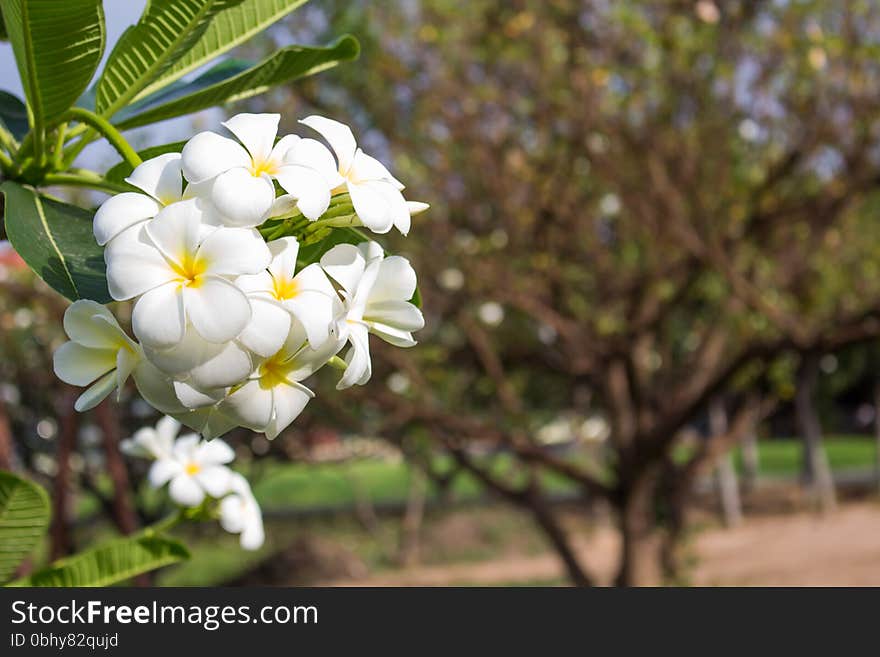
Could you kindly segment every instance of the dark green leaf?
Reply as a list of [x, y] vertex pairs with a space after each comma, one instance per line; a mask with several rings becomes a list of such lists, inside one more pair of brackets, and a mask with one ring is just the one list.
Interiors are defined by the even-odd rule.
[[40, 486], [7, 472], [0, 471], [0, 583], [7, 581], [44, 535], [50, 516], [50, 512], [48, 496]]
[[71, 205], [39, 195], [33, 188], [6, 181], [0, 187], [5, 199], [4, 219], [7, 236], [12, 245], [30, 267], [51, 287], [70, 300], [89, 299], [105, 304], [112, 300], [108, 293], [103, 252], [94, 239], [92, 229], [92, 213]]
[[201, 68], [217, 57], [261, 33], [273, 24], [303, 4], [307, 0], [244, 0], [243, 2], [220, 12], [215, 17], [196, 43], [184, 54], [158, 79], [148, 85], [134, 99], [138, 101], [179, 79], [185, 75]]
[[188, 559], [190, 555], [186, 547], [178, 541], [160, 536], [143, 534], [109, 542], [93, 549], [60, 561], [27, 577], [12, 582], [10, 586], [63, 587], [101, 587], [124, 582], [140, 574]]
[[101, 59], [105, 41], [103, 8], [100, 0], [0, 0], [5, 24], [12, 45], [23, 86], [33, 118], [33, 124], [41, 129], [61, 116], [77, 99], [87, 87]]
[[189, 84], [183, 84], [145, 99], [137, 108], [132, 108], [133, 115], [115, 122], [120, 129], [128, 129], [191, 113], [211, 107], [244, 99], [264, 92], [270, 88], [303, 77], [311, 75], [357, 57], [359, 50], [357, 41], [352, 36], [344, 36], [329, 47], [289, 46], [279, 51], [259, 64], [235, 75], [228, 76], [239, 64], [220, 64]]
[[217, 12], [239, 4], [243, 0], [151, 0], [147, 5], [138, 23], [125, 31], [112, 51], [96, 87], [96, 112], [106, 116], [112, 116], [134, 98], [149, 84], [158, 78], [199, 39]]
[[18, 98], [12, 94], [5, 91], [0, 91], [0, 123], [13, 134], [16, 139], [20, 141], [28, 131], [28, 124], [27, 109], [24, 103]]

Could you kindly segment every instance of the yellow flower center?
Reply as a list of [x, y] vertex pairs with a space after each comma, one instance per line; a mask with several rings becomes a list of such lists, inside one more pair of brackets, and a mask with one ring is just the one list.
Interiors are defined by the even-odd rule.
[[197, 474], [201, 471], [201, 467], [198, 463], [191, 462], [186, 465], [185, 469], [185, 473], [190, 476], [193, 476]]
[[260, 386], [264, 389], [270, 389], [287, 382], [287, 376], [292, 368], [287, 358], [288, 355], [282, 350], [262, 363], [259, 368]]
[[186, 252], [177, 262], [171, 265], [178, 276], [178, 280], [182, 286], [197, 287], [202, 283], [201, 277], [207, 269], [207, 264], [204, 259]]
[[270, 160], [253, 159], [252, 164], [250, 168], [250, 172], [253, 177], [259, 177], [265, 173], [273, 176], [277, 171], [278, 167], [274, 161]]
[[273, 293], [276, 299], [281, 300], [287, 300], [296, 297], [300, 292], [300, 290], [298, 282], [292, 279], [284, 278], [273, 278]]

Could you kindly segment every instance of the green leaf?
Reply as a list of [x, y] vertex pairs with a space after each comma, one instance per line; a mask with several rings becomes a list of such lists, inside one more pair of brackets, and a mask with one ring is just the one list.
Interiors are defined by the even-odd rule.
[[31, 552], [44, 534], [49, 521], [50, 513], [48, 496], [40, 486], [7, 472], [0, 471], [0, 583], [5, 582], [13, 575], [16, 569]]
[[96, 243], [92, 231], [92, 213], [71, 205], [39, 195], [33, 188], [6, 181], [0, 187], [5, 199], [4, 219], [7, 236], [12, 245], [30, 267], [51, 287], [70, 300], [91, 299], [100, 303], [106, 303], [112, 300], [108, 292], [103, 251]]
[[[187, 142], [184, 140], [147, 148], [137, 152], [140, 158], [145, 161], [166, 153], [181, 152]], [[126, 178], [131, 175], [133, 168], [129, 163], [123, 160], [119, 162], [109, 169], [104, 175], [105, 179], [111, 182], [118, 183], [124, 183]]]
[[48, 567], [11, 583], [10, 586], [60, 587], [102, 587], [124, 582], [140, 574], [188, 559], [190, 555], [186, 547], [178, 541], [156, 535], [143, 534], [126, 538], [117, 539], [87, 551], [56, 562]]
[[[350, 36], [344, 36], [329, 47], [288, 46], [252, 68], [215, 83], [206, 85], [202, 78], [216, 80], [219, 76], [215, 67], [189, 85], [184, 85], [172, 91], [159, 93], [156, 97], [145, 98], [143, 106], [131, 109], [136, 115], [118, 121], [116, 125], [121, 129], [128, 129], [191, 113], [225, 103], [238, 101], [264, 92], [270, 88], [306, 76], [314, 74], [348, 60], [356, 58], [359, 52], [357, 40]], [[219, 64], [223, 71], [231, 70], [228, 64]]]
[[134, 100], [140, 100], [186, 75], [204, 66], [217, 57], [262, 32], [274, 23], [305, 3], [306, 0], [245, 0], [239, 4], [221, 11], [204, 31], [197, 42], [184, 54], [159, 78], [143, 89]]
[[145, 86], [155, 81], [187, 51], [202, 35], [218, 12], [241, 3], [243, 0], [150, 0], [137, 24], [128, 28], [123, 34], [112, 51], [96, 87], [96, 112], [105, 116], [112, 116], [143, 90]]
[[20, 141], [28, 131], [28, 124], [27, 109], [24, 103], [17, 97], [10, 93], [0, 90], [0, 122], [5, 128], [11, 132], [16, 139]]
[[31, 125], [41, 130], [49, 123], [59, 118], [77, 99], [87, 87], [101, 59], [105, 41], [103, 8], [100, 0], [0, 0], [3, 15], [32, 117]]
[[5, 21], [3, 19], [2, 12], [0, 12], [0, 40], [4, 40], [4, 41], [8, 40], [8, 33], [5, 25]]

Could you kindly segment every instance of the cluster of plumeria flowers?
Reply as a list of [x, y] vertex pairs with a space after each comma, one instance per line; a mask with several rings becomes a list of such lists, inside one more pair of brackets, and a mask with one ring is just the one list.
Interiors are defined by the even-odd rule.
[[[70, 340], [55, 351], [54, 370], [64, 382], [87, 388], [75, 403], [79, 412], [92, 408], [131, 377], [142, 397], [153, 407], [211, 440], [240, 425], [274, 438], [294, 420], [314, 394], [302, 382], [328, 362], [344, 370], [338, 388], [367, 383], [371, 374], [369, 334], [402, 348], [415, 345], [412, 333], [424, 326], [423, 314], [411, 301], [416, 289], [416, 274], [406, 258], [386, 255], [376, 242], [334, 245], [318, 261], [298, 268], [298, 239], [283, 233], [288, 220], [316, 226], [362, 226], [374, 232], [409, 231], [412, 216], [428, 205], [404, 200], [402, 186], [380, 162], [361, 151], [347, 125], [315, 115], [300, 121], [321, 135], [331, 147], [315, 139], [289, 135], [276, 140], [279, 114], [238, 114], [223, 124], [235, 138], [211, 132], [198, 133], [178, 153], [165, 154], [141, 163], [126, 180], [138, 191], [120, 193], [104, 201], [94, 217], [94, 235], [104, 250], [109, 291], [115, 301], [132, 301], [131, 326], [136, 340], [129, 337], [106, 306], [85, 299], [74, 302], [64, 314], [64, 328]], [[195, 446], [190, 437], [180, 450]]]
[[202, 441], [197, 434], [192, 433], [177, 437], [181, 424], [166, 415], [154, 427], [142, 427], [129, 439], [123, 442], [122, 449], [130, 455], [154, 460], [147, 476], [152, 487], [159, 488], [168, 483], [170, 497], [176, 504], [188, 509], [199, 507], [209, 501], [219, 501], [216, 509], [222, 527], [227, 531], [240, 536], [240, 544], [246, 550], [257, 550], [263, 545], [265, 538], [261, 510], [246, 479], [227, 466], [235, 458], [232, 449], [221, 439]]

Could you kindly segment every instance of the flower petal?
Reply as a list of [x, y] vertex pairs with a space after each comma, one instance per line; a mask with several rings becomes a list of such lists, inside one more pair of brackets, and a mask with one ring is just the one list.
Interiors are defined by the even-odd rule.
[[251, 158], [247, 150], [234, 140], [211, 132], [202, 132], [191, 138], [184, 147], [182, 151], [183, 174], [189, 183], [198, 183], [214, 177], [234, 167], [249, 167], [251, 163]]
[[277, 280], [286, 280], [291, 279], [294, 275], [299, 248], [299, 244], [295, 237], [284, 237], [268, 243], [268, 247], [272, 257], [268, 269], [269, 273]]
[[170, 415], [176, 413], [186, 412], [188, 409], [182, 405], [176, 396], [171, 380], [153, 364], [147, 360], [142, 360], [136, 367], [133, 373], [133, 378], [139, 393], [144, 400], [159, 411]]
[[86, 386], [116, 367], [116, 359], [117, 349], [96, 349], [83, 346], [74, 342], [65, 342], [54, 352], [53, 359], [54, 370], [57, 377], [66, 383], [77, 386]]
[[357, 146], [351, 130], [348, 126], [337, 121], [316, 115], [312, 115], [301, 120], [300, 123], [308, 126], [315, 130], [324, 137], [336, 154], [339, 164], [338, 168], [343, 174], [349, 170], [353, 162]]
[[152, 488], [159, 488], [173, 478], [181, 474], [182, 468], [181, 464], [176, 460], [169, 458], [160, 458], [152, 464], [148, 473], [148, 479]]
[[385, 182], [370, 181], [363, 183], [356, 183], [348, 182], [347, 187], [356, 213], [364, 226], [377, 233], [387, 233], [394, 224], [394, 214], [392, 204], [387, 195], [387, 188], [391, 186]]
[[373, 303], [371, 299], [364, 314], [364, 320], [370, 323], [382, 324], [397, 329], [409, 332], [419, 330], [424, 327], [424, 319], [420, 310], [412, 304], [405, 301], [392, 300]]
[[161, 253], [169, 260], [179, 265], [193, 256], [198, 246], [202, 231], [202, 215], [195, 199], [191, 199], [172, 204], [163, 209], [155, 218], [147, 224], [145, 230], [150, 240]]
[[176, 275], [166, 259], [147, 236], [145, 228], [136, 228], [130, 231], [126, 231], [115, 238], [106, 248], [104, 254], [107, 270], [108, 285], [111, 296], [117, 301], [131, 299], [174, 279]]
[[182, 169], [182, 161], [180, 153], [165, 153], [144, 162], [133, 170], [132, 174], [124, 180], [142, 190], [164, 205], [180, 200], [183, 188]]
[[327, 211], [330, 203], [332, 186], [328, 183], [326, 178], [313, 169], [303, 166], [290, 164], [279, 167], [275, 176], [282, 188], [297, 200], [297, 207], [305, 217], [313, 221], [317, 219]]
[[343, 287], [351, 296], [357, 288], [359, 280], [363, 276], [366, 264], [364, 256], [356, 246], [349, 244], [341, 244], [333, 247], [323, 255], [320, 261], [321, 266], [327, 274]]
[[172, 281], [149, 291], [136, 301], [132, 315], [132, 328], [139, 340], [150, 347], [160, 349], [172, 347], [183, 339], [185, 328], [185, 319], [184, 300], [179, 283]]
[[179, 381], [174, 381], [173, 383], [175, 394], [182, 404], [188, 408], [193, 409], [208, 407], [213, 406], [223, 397], [224, 389], [212, 390], [205, 392], [185, 382]]
[[267, 218], [275, 199], [275, 188], [270, 175], [263, 173], [255, 177], [246, 168], [236, 167], [220, 174], [213, 184], [211, 200], [224, 218], [226, 225], [237, 227], [251, 227], [259, 225]]
[[209, 466], [201, 469], [195, 476], [197, 481], [207, 493], [216, 498], [220, 498], [228, 493], [230, 489], [230, 470], [222, 466]]
[[66, 309], [63, 320], [64, 330], [71, 340], [88, 347], [97, 348], [117, 348], [129, 341], [110, 311], [104, 306], [93, 301], [81, 299], [74, 302]]
[[228, 463], [234, 460], [235, 454], [231, 447], [223, 440], [215, 439], [201, 444], [198, 449], [198, 459], [201, 464], [219, 465]]
[[103, 202], [95, 214], [93, 222], [93, 231], [97, 243], [102, 246], [106, 244], [127, 229], [156, 216], [162, 208], [158, 202], [149, 196], [134, 192], [125, 192], [112, 196]]
[[204, 499], [205, 495], [202, 488], [193, 477], [183, 474], [179, 474], [172, 479], [169, 489], [169, 493], [172, 499], [178, 504], [185, 507], [194, 507], [199, 505]]
[[258, 381], [250, 381], [231, 394], [226, 400], [224, 404], [232, 416], [238, 420], [243, 426], [258, 431], [264, 431], [272, 419], [273, 401], [273, 393], [271, 389], [264, 389]]
[[371, 378], [371, 363], [368, 340], [369, 336], [366, 327], [359, 325], [352, 325], [349, 337], [351, 345], [345, 359], [347, 366], [343, 376], [337, 384], [337, 389], [341, 390], [352, 386], [365, 384]]
[[251, 311], [247, 296], [232, 283], [216, 276], [203, 276], [199, 278], [198, 285], [192, 285], [184, 288], [187, 315], [196, 331], [207, 341], [218, 343], [228, 342], [239, 335], [251, 319]]
[[261, 162], [267, 161], [272, 151], [280, 119], [280, 114], [257, 114], [241, 113], [232, 117], [222, 124], [234, 134], [248, 150], [254, 161]]
[[371, 181], [383, 181], [391, 183], [396, 187], [403, 188], [386, 167], [377, 159], [364, 153], [361, 149], [357, 149], [353, 161], [349, 177], [352, 179], [364, 182]]
[[191, 369], [189, 373], [191, 382], [195, 385], [203, 389], [225, 388], [239, 383], [252, 373], [254, 366], [251, 354], [236, 341], [232, 341], [222, 345], [222, 349], [211, 358]]
[[303, 386], [298, 384], [291, 386], [283, 384], [275, 387], [273, 391], [274, 411], [272, 419], [266, 430], [266, 435], [270, 440], [275, 438], [296, 419], [305, 407], [310, 399], [314, 397], [314, 393]]
[[417, 279], [415, 271], [407, 259], [400, 256], [390, 256], [382, 261], [369, 298], [369, 303], [388, 301], [407, 301], [413, 297], [417, 284]]
[[252, 315], [251, 320], [239, 336], [239, 340], [250, 350], [263, 357], [269, 357], [276, 353], [282, 346], [289, 332], [291, 320], [289, 312], [274, 300], [266, 298], [250, 297]]
[[101, 378], [78, 397], [75, 402], [74, 407], [77, 412], [84, 412], [96, 406], [108, 396], [116, 386], [116, 378], [114, 372], [110, 372]]
[[263, 270], [269, 265], [271, 254], [265, 242], [255, 229], [226, 228], [215, 231], [203, 240], [198, 252], [198, 258], [204, 264], [206, 274], [228, 275], [255, 274]]

